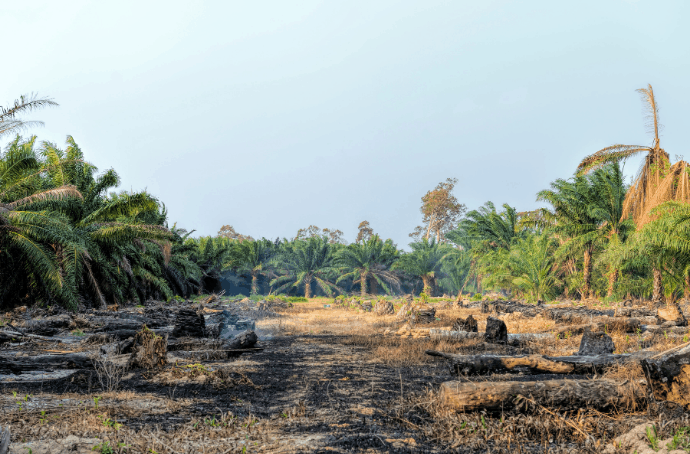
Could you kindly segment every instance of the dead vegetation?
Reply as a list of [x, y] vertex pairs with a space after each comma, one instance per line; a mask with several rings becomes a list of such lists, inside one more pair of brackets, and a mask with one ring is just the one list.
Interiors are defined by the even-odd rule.
[[[19, 359], [43, 350], [43, 355], [85, 354], [91, 366], [75, 370], [69, 375], [23, 381], [4, 374], [0, 393], [0, 426], [11, 428], [11, 452], [87, 452], [104, 443], [115, 452], [412, 452], [603, 452], [613, 441], [643, 423], [655, 427], [659, 440], [677, 435], [689, 422], [682, 403], [671, 402], [684, 394], [678, 386], [649, 392], [647, 382], [662, 379], [647, 375], [636, 355], [657, 363], [682, 349], [688, 327], [665, 325], [656, 317], [645, 315], [654, 309], [594, 303], [535, 306], [505, 303], [431, 302], [433, 317], [414, 317], [421, 312], [429, 314], [429, 305], [391, 300], [392, 309], [376, 311], [377, 304], [336, 305], [330, 300], [317, 300], [288, 307], [271, 307], [272, 316], [255, 318], [260, 348], [245, 348], [253, 339], [240, 336], [235, 346], [255, 354], [234, 359], [230, 340], [172, 337], [175, 309], [151, 329], [139, 329], [130, 341], [119, 334], [134, 325], [130, 322], [106, 322], [116, 334], [97, 328], [88, 336], [96, 321], [103, 323], [103, 314], [80, 316], [83, 336], [56, 335], [54, 341], [25, 337], [21, 343], [6, 343], [0, 357], [14, 368], [28, 363]], [[581, 363], [591, 357], [578, 355], [591, 328], [579, 334], [561, 330], [575, 322], [605, 329], [600, 336], [613, 351], [601, 355], [590, 371]], [[437, 336], [433, 333], [474, 325], [457, 322], [475, 319], [478, 336], [464, 339]], [[656, 325], [640, 323], [635, 333], [625, 324], [598, 323], [629, 314], [655, 318]], [[496, 342], [484, 336], [489, 317], [506, 326], [508, 342]], [[470, 372], [454, 363], [480, 360], [495, 365]], [[221, 298], [206, 309], [205, 320], [230, 306]], [[258, 302], [255, 314], [267, 309]]]

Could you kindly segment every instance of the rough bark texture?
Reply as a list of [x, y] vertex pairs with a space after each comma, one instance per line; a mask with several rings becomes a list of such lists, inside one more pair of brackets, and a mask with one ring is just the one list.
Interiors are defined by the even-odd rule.
[[582, 338], [578, 353], [579, 356], [593, 356], [609, 354], [613, 354], [615, 347], [612, 338], [603, 332], [586, 331]]
[[434, 296], [433, 293], [433, 282], [432, 284], [433, 279], [431, 276], [427, 275], [423, 275], [421, 276], [423, 283], [423, 291], [426, 295], [430, 297]]
[[491, 317], [487, 317], [486, 327], [485, 338], [487, 342], [498, 343], [507, 343], [508, 339], [508, 335], [507, 328], [505, 324], [502, 320]]
[[69, 316], [63, 315], [65, 316], [55, 316], [37, 320], [28, 321], [22, 328], [26, 333], [48, 336], [51, 336], [75, 326], [72, 320]]
[[377, 315], [391, 315], [395, 312], [393, 304], [389, 301], [384, 299], [380, 299], [382, 300], [377, 301], [374, 311]]
[[173, 331], [173, 336], [178, 337], [204, 337], [205, 333], [205, 320], [202, 312], [192, 309], [181, 309], [177, 314], [175, 322], [175, 327]]
[[590, 297], [591, 291], [591, 283], [592, 261], [592, 252], [590, 248], [586, 248], [584, 253], [583, 276], [582, 299], [586, 299]]
[[660, 269], [654, 268], [653, 271], [653, 290], [652, 301], [657, 302], [662, 302], [664, 299], [664, 290], [662, 278], [662, 273]]
[[444, 382], [441, 386], [441, 395], [445, 404], [458, 411], [474, 411], [484, 409], [491, 411], [502, 411], [514, 407], [519, 400], [517, 396], [525, 396], [544, 406], [566, 409], [594, 408], [600, 410], [633, 410], [645, 398], [644, 390], [638, 385], [628, 381], [623, 382], [601, 379], [597, 380], [561, 380], [514, 382], [460, 382], [456, 381]]
[[686, 302], [690, 302], [690, 273], [686, 273], [684, 279], [684, 299]]
[[245, 331], [237, 335], [231, 339], [224, 340], [220, 339], [168, 339], [168, 351], [195, 350], [227, 350], [253, 348], [259, 339], [253, 331]]
[[9, 446], [11, 438], [11, 436], [9, 428], [4, 428], [0, 425], [0, 454], [8, 454], [9, 450]]
[[60, 369], [77, 369], [88, 368], [92, 366], [91, 358], [88, 354], [80, 353], [70, 353], [66, 354], [44, 355], [25, 357], [0, 356], [0, 370], [18, 374], [25, 371]]
[[690, 410], [690, 342], [658, 354], [650, 358], [642, 360], [642, 364], [647, 380], [648, 385], [657, 400], [668, 400], [684, 406], [686, 410]]
[[572, 325], [560, 328], [556, 332], [557, 336], [562, 338], [571, 335], [578, 335], [583, 333], [586, 331], [603, 331], [605, 332], [620, 331], [628, 333], [636, 333], [642, 326], [641, 322], [636, 318], [616, 317], [605, 317], [593, 323], [578, 325]]
[[613, 268], [610, 272], [608, 278], [608, 283], [607, 296], [609, 297], [613, 297], [615, 289], [615, 285], [617, 281], [618, 277], [618, 269]]
[[552, 357], [540, 355], [521, 355], [515, 356], [493, 355], [464, 355], [433, 351], [426, 351], [427, 355], [445, 358], [451, 362], [453, 373], [460, 375], [483, 375], [493, 373], [509, 372], [535, 374], [551, 373], [556, 374], [586, 374], [601, 373], [617, 365], [637, 362], [645, 358], [652, 356], [654, 352], [640, 352], [635, 354], [613, 355]]
[[306, 278], [305, 276], [305, 298], [309, 299], [310, 297], [311, 299], [311, 284], [312, 278], [309, 274]]
[[659, 308], [657, 312], [657, 317], [663, 322], [672, 322], [676, 326], [687, 326], [687, 321], [678, 303], [669, 303], [664, 307]]
[[144, 327], [134, 338], [131, 351], [132, 351], [128, 364], [129, 368], [134, 368], [138, 367], [148, 369], [161, 367], [167, 364], [167, 337], [162, 337], [157, 335], [144, 326]]
[[428, 307], [426, 308], [420, 309], [413, 312], [413, 321], [416, 323], [432, 323], [435, 319], [435, 314], [436, 310], [432, 307]]

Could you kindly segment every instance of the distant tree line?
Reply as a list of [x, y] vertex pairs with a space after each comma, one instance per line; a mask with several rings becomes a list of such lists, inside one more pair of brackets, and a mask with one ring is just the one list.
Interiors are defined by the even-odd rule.
[[[453, 193], [458, 180], [449, 178], [421, 197], [422, 224], [414, 229], [408, 252], [377, 234], [367, 220], [360, 223], [356, 240], [348, 245], [341, 230], [307, 226], [290, 239], [254, 239], [225, 224], [215, 237], [192, 238], [193, 233], [169, 224], [164, 204], [146, 192], [112, 192], [119, 184], [119, 175], [112, 169], [99, 173], [70, 136], [63, 147], [18, 133], [33, 124], [21, 117], [30, 110], [55, 105], [51, 99], [28, 95], [0, 109], [0, 135], [13, 137], [0, 153], [0, 308], [26, 304], [58, 304], [74, 310], [80, 306], [103, 307], [109, 304], [167, 299], [230, 289], [231, 293], [303, 295], [307, 297], [344, 294], [389, 295], [424, 292], [431, 296], [500, 292], [508, 296], [534, 301], [558, 298], [650, 298], [657, 301], [690, 297], [690, 168], [683, 159], [671, 164], [669, 156], [660, 146], [657, 104], [651, 86], [640, 91], [649, 114], [653, 146], [613, 145], [586, 157], [570, 179], [558, 179], [536, 196], [547, 207], [524, 213], [506, 204], [499, 207], [490, 202], [469, 212]], [[624, 183], [621, 161], [636, 154], [645, 154], [645, 162], [631, 185]]]

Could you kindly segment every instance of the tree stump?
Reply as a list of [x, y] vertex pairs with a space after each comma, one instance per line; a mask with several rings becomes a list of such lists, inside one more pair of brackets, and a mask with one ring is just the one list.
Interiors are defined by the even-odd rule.
[[492, 317], [488, 317], [487, 322], [486, 329], [485, 338], [487, 342], [498, 343], [507, 343], [508, 339], [507, 327], [503, 321], [499, 319]]
[[378, 315], [389, 315], [394, 314], [394, 308], [393, 304], [389, 301], [384, 299], [377, 301], [374, 311]]
[[646, 376], [648, 385], [656, 400], [668, 400], [684, 406], [686, 410], [690, 410], [690, 342], [658, 354], [650, 358], [641, 360], [641, 363]]
[[204, 337], [206, 330], [204, 317], [202, 313], [192, 309], [182, 309], [176, 314], [175, 327], [173, 331], [173, 336], [178, 337]]
[[612, 338], [603, 332], [585, 331], [581, 341], [578, 353], [579, 356], [593, 356], [611, 354], [614, 352], [615, 348]]
[[436, 309], [432, 307], [428, 307], [426, 308], [417, 310], [413, 312], [413, 318], [416, 323], [430, 323], [435, 321], [435, 315]]
[[452, 326], [452, 331], [474, 332], [474, 333], [478, 332], [478, 326], [477, 322], [471, 314], [466, 319], [460, 318], [457, 319]]
[[134, 337], [134, 341], [132, 347], [132, 352], [127, 366], [134, 368], [138, 367], [147, 369], [151, 369], [164, 366], [167, 362], [167, 337], [160, 337], [144, 326], [140, 332]]

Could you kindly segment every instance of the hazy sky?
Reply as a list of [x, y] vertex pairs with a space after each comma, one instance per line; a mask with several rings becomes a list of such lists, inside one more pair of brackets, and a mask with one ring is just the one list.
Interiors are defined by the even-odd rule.
[[[556, 178], [568, 178], [582, 157], [612, 143], [651, 145], [636, 89], [653, 83], [664, 128], [661, 144], [671, 156], [690, 154], [689, 106], [690, 102], [690, 3], [682, 1], [382, 1], [205, 1], [90, 1], [0, 2], [3, 43], [0, 102], [4, 104], [29, 91], [51, 96], [62, 106], [33, 113], [29, 118], [45, 120], [46, 127], [31, 131], [43, 139], [61, 143], [71, 134], [98, 169], [116, 168], [122, 179], [121, 189], [146, 189], [166, 203], [172, 221], [201, 235], [215, 234], [224, 223], [255, 237], [290, 237], [307, 225], [341, 229], [352, 242], [359, 222], [368, 219], [376, 232], [405, 246], [414, 227], [421, 222], [420, 197], [449, 176], [459, 178], [455, 196], [472, 210], [488, 200], [528, 210], [538, 206], [534, 195]], [[628, 163], [628, 171], [637, 170], [638, 161]]]

